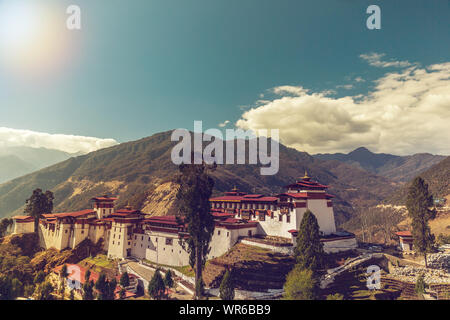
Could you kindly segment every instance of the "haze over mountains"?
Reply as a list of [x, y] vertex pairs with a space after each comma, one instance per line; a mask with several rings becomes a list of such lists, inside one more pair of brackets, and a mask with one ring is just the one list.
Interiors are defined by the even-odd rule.
[[58, 150], [42, 148], [22, 147], [0, 147], [0, 183], [16, 178], [40, 169], [67, 159], [78, 154], [72, 154]]
[[317, 154], [313, 157], [324, 160], [337, 160], [385, 177], [397, 182], [407, 182], [434, 165], [440, 162], [446, 158], [446, 156], [434, 155], [427, 153], [419, 153], [407, 156], [402, 156], [380, 153], [374, 153], [363, 147], [360, 147], [347, 154], [340, 153], [330, 154]]

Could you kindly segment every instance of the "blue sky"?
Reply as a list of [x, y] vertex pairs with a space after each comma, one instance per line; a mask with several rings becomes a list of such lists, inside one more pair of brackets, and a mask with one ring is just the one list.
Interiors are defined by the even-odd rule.
[[[0, 60], [0, 127], [49, 133], [114, 139], [119, 142], [134, 140], [162, 131], [177, 128], [193, 129], [193, 120], [203, 120], [205, 128], [214, 127], [228, 119], [230, 129], [241, 118], [241, 128], [261, 129], [267, 121], [246, 118], [243, 114], [253, 108], [269, 109], [268, 104], [282, 98], [274, 96], [273, 88], [288, 86], [307, 89], [309, 98], [327, 90], [334, 90], [326, 94], [330, 102], [362, 94], [362, 99], [368, 98], [376, 85], [390, 73], [401, 72], [414, 64], [419, 70], [431, 65], [441, 65], [450, 61], [450, 1], [379, 1], [333, 0], [328, 1], [244, 0], [213, 1], [133, 0], [76, 0], [66, 1], [36, 0], [40, 7], [56, 7], [54, 26], [60, 26], [66, 48], [61, 62], [50, 72], [27, 73], [12, 66], [7, 59]], [[412, 145], [421, 148], [416, 152], [436, 152], [450, 154], [450, 150], [440, 145], [430, 146], [426, 139], [415, 138], [407, 144], [389, 148], [389, 141], [374, 136], [357, 139], [343, 135], [342, 141], [325, 143], [326, 136], [317, 137], [297, 143], [299, 132], [285, 139], [288, 145], [311, 152], [348, 151], [364, 143], [376, 151], [399, 153], [413, 153]], [[82, 31], [65, 31], [65, 7], [71, 4], [80, 5], [82, 14]], [[367, 30], [366, 25], [366, 9], [372, 3], [381, 7], [382, 30]], [[444, 108], [450, 108], [447, 102], [448, 87], [446, 82], [438, 93], [444, 96]], [[382, 62], [405, 62], [405, 67], [391, 66], [381, 67]], [[292, 97], [292, 90], [283, 91], [288, 99]], [[288, 111], [298, 114], [302, 108]]]

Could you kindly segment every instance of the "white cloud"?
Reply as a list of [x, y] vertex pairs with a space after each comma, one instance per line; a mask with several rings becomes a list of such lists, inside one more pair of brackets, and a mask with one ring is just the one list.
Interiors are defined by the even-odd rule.
[[371, 66], [384, 68], [391, 67], [408, 67], [414, 65], [408, 61], [395, 61], [397, 60], [383, 61], [382, 58], [386, 55], [383, 53], [377, 53], [371, 52], [373, 53], [361, 54], [359, 57], [364, 60], [368, 62]]
[[0, 147], [26, 146], [26, 147], [54, 149], [72, 153], [76, 153], [80, 152], [85, 153], [91, 152], [103, 148], [113, 146], [119, 143], [113, 139], [103, 139], [92, 137], [58, 134], [52, 134], [27, 130], [22, 130], [3, 127], [0, 127]]
[[357, 82], [366, 82], [364, 81], [366, 80], [361, 77], [356, 77], [354, 80]]
[[[245, 129], [280, 129], [280, 140], [287, 145], [310, 153], [329, 152], [347, 152], [357, 147], [364, 146], [376, 152], [383, 152], [397, 154], [411, 154], [421, 152], [428, 152], [449, 155], [450, 149], [450, 62], [422, 68], [415, 66], [396, 72], [386, 74], [375, 82], [375, 88], [370, 92], [363, 95], [334, 98], [323, 92], [317, 93], [311, 92], [301, 87], [281, 86], [272, 91], [287, 93], [265, 102], [243, 113], [235, 126]], [[293, 91], [298, 94], [292, 96]]]
[[226, 126], [230, 121], [229, 120], [225, 120], [223, 123], [219, 123], [218, 126], [222, 128]]

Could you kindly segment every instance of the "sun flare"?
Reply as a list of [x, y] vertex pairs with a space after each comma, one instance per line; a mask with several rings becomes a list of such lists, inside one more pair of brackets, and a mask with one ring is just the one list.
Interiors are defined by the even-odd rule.
[[32, 76], [49, 72], [60, 64], [67, 50], [67, 45], [64, 35], [64, 21], [54, 6], [44, 6], [37, 3], [33, 3], [21, 1], [5, 1], [0, 3], [0, 58], [6, 67], [22, 74]]

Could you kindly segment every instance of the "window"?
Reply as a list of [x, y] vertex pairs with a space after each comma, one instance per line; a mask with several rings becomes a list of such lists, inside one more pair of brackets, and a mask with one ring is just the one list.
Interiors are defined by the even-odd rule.
[[220, 235], [220, 230], [218, 230], [217, 235]]
[[229, 232], [227, 232], [227, 237], [229, 237]]
[[65, 232], [66, 233], [69, 231], [66, 229]]
[[290, 215], [287, 215], [286, 218], [286, 222], [289, 223], [290, 223]]
[[173, 239], [169, 238], [166, 238], [166, 245], [172, 245], [173, 243]]
[[137, 237], [135, 234], [135, 239], [136, 241]]
[[128, 242], [128, 245], [130, 245], [130, 242]]
[[282, 222], [282, 216], [283, 215], [279, 214], [279, 221]]

